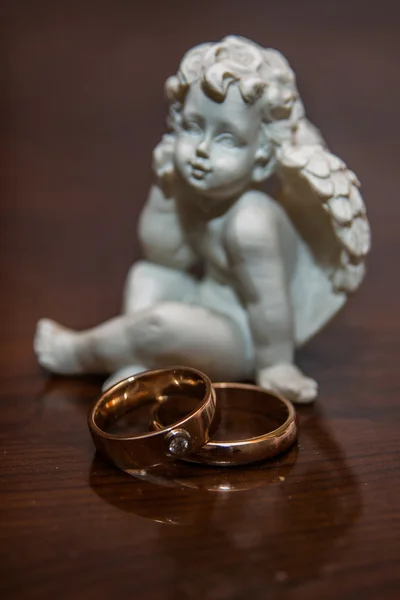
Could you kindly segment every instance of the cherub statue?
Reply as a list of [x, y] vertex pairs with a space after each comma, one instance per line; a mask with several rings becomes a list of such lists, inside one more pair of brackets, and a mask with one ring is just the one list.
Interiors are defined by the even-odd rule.
[[[165, 82], [169, 105], [169, 130], [154, 151], [154, 170], [156, 178], [139, 221], [139, 235], [145, 258], [132, 266], [126, 280], [123, 314], [88, 331], [75, 332], [44, 318], [39, 322], [34, 345], [40, 364], [58, 374], [100, 373], [113, 373], [104, 387], [145, 369], [181, 364], [201, 369], [214, 380], [255, 380], [264, 388], [276, 390], [295, 402], [310, 402], [317, 396], [317, 384], [294, 365], [294, 351], [322, 328], [344, 304], [349, 294], [358, 288], [364, 276], [364, 259], [370, 244], [369, 226], [357, 178], [340, 159], [329, 152], [318, 130], [307, 120], [290, 65], [279, 52], [261, 47], [241, 37], [229, 36], [218, 43], [199, 44], [184, 56], [177, 73]], [[192, 273], [197, 264], [202, 266], [203, 276]]]

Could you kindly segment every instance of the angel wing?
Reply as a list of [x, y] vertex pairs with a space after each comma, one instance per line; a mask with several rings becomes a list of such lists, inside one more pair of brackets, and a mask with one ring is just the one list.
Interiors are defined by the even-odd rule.
[[306, 196], [314, 196], [329, 216], [332, 229], [340, 249], [339, 259], [331, 274], [331, 278], [335, 291], [348, 294], [355, 291], [359, 286], [365, 274], [365, 258], [370, 249], [370, 230], [364, 203], [359, 191], [360, 183], [355, 174], [347, 168], [344, 162], [321, 145], [306, 145], [301, 147], [286, 146], [282, 147], [279, 159], [282, 179], [284, 183], [284, 193], [291, 195], [298, 193], [297, 202]]
[[360, 184], [356, 176], [341, 159], [334, 155], [326, 148], [317, 129], [298, 145], [282, 145], [278, 157], [278, 173], [282, 186], [278, 199], [286, 211], [295, 229], [299, 240], [297, 261], [291, 277], [291, 291], [294, 310], [297, 343], [302, 344], [319, 330], [344, 304], [348, 296], [360, 286], [365, 273], [365, 258], [370, 248], [370, 230], [364, 203], [359, 191]]

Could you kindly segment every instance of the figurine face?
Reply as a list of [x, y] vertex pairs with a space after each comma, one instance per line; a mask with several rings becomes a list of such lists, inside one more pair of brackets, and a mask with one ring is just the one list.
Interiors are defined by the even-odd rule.
[[241, 193], [251, 183], [256, 162], [256, 154], [260, 144], [261, 122], [261, 113], [257, 105], [249, 105], [244, 102], [236, 85], [230, 85], [225, 100], [221, 103], [215, 102], [204, 93], [200, 85], [197, 83], [192, 85], [188, 93], [182, 113], [182, 124], [177, 136], [175, 152], [175, 162], [177, 168], [188, 184], [202, 195], [211, 199], [225, 199]]

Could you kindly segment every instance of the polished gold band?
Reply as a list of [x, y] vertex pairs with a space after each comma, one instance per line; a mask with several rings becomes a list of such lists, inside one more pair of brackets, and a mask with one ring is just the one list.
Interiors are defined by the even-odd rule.
[[[204, 443], [206, 443], [218, 424], [215, 393], [207, 376], [197, 370], [184, 367], [178, 367], [144, 372], [120, 382], [105, 392], [90, 411], [88, 421], [89, 428], [96, 448], [106, 458], [121, 469], [131, 469], [137, 467], [146, 467], [171, 461], [171, 459], [181, 458], [190, 453], [198, 452]], [[149, 431], [153, 416], [159, 406], [171, 400], [185, 407], [177, 421], [156, 430]], [[135, 435], [127, 435], [119, 429], [123, 420], [134, 426]]]
[[[293, 405], [282, 397], [252, 385], [232, 383], [217, 383], [212, 385], [216, 392], [218, 407], [220, 411], [220, 426], [209, 442], [202, 446], [198, 452], [182, 457], [187, 461], [219, 466], [231, 466], [247, 464], [273, 457], [287, 450], [297, 438], [298, 431], [296, 414]], [[178, 405], [173, 401], [159, 405], [154, 416], [153, 427], [157, 429], [164, 426], [182, 409], [182, 404]]]

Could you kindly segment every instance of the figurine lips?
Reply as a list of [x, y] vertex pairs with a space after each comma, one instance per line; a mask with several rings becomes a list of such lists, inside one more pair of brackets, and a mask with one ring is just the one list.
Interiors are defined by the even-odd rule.
[[207, 174], [211, 172], [211, 171], [212, 170], [203, 163], [195, 161], [190, 161], [189, 164], [191, 167], [191, 172], [192, 176], [196, 179], [201, 179], [205, 178]]

